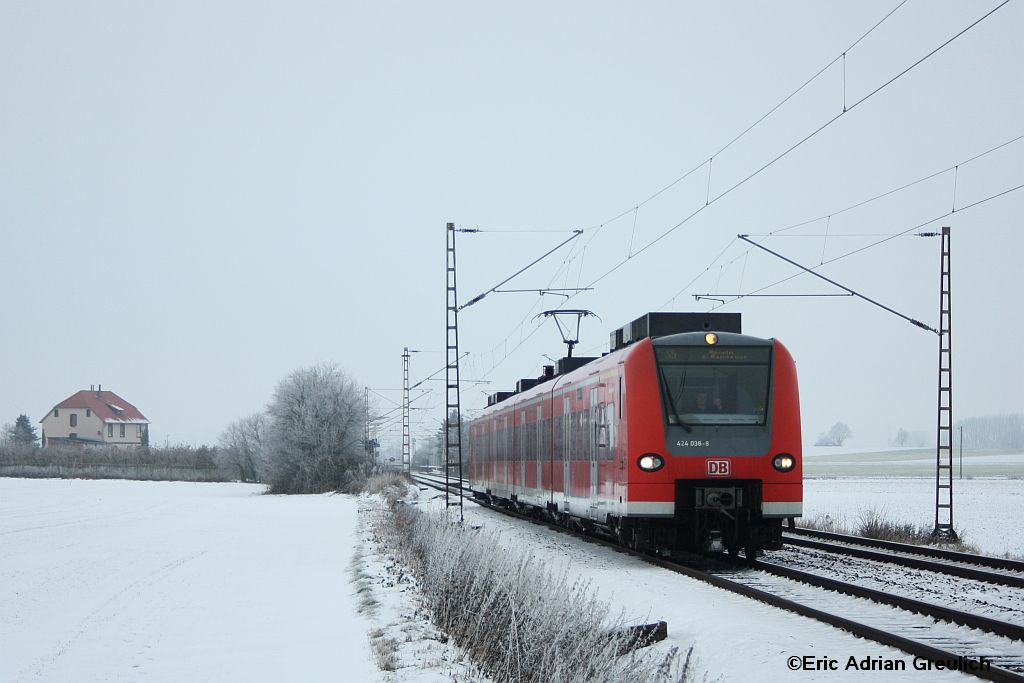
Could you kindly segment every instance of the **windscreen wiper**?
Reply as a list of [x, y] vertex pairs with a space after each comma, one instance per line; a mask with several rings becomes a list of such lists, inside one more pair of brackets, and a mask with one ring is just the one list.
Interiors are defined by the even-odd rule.
[[682, 427], [687, 433], [692, 432], [692, 427], [683, 421], [677, 411], [663, 368], [659, 367], [659, 377], [661, 381], [663, 391], [664, 391], [669, 408], [678, 425]]

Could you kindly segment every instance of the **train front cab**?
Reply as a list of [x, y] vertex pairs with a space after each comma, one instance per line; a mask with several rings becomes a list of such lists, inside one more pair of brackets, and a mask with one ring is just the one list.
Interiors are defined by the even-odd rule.
[[659, 516], [635, 527], [651, 537], [641, 540], [654, 547], [738, 552], [743, 547], [751, 558], [761, 549], [781, 549], [782, 521], [802, 513], [802, 467], [799, 407], [795, 365], [787, 349], [779, 341], [729, 333], [701, 332], [665, 336], [646, 343], [649, 350], [638, 349], [626, 359], [627, 401], [630, 440], [629, 508], [659, 510]]

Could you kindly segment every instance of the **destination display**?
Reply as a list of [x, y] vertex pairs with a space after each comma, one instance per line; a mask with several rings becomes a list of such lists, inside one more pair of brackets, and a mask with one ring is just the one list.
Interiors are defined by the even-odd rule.
[[770, 360], [771, 346], [749, 347], [717, 346], [655, 346], [656, 357], [659, 363], [680, 364], [768, 364]]

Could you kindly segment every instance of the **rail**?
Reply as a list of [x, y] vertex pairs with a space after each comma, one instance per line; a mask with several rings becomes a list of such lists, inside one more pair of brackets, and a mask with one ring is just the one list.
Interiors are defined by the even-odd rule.
[[[670, 560], [634, 551], [604, 538], [581, 534], [549, 521], [474, 499], [478, 505], [515, 518], [542, 524], [635, 557], [653, 565], [821, 622], [888, 646], [895, 647], [914, 656], [933, 661], [965, 661], [979, 663], [984, 660], [990, 664], [990, 668], [967, 669], [963, 672], [986, 680], [1023, 683], [1024, 658], [1000, 657], [1001, 661], [1010, 665], [1014, 670], [991, 664], [991, 656], [982, 658], [963, 655], [854, 620], [743, 583], [720, 573], [692, 567]], [[938, 620], [975, 628], [998, 637], [1024, 640], [1024, 627], [854, 585], [763, 561], [756, 561], [752, 569], [829, 591], [872, 601]], [[445, 490], [444, 484], [431, 479], [428, 475], [413, 473], [414, 481], [439, 490]]]

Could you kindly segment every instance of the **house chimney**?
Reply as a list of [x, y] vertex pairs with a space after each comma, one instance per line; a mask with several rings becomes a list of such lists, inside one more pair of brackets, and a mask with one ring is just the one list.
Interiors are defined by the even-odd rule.
[[102, 386], [100, 383], [97, 387], [97, 397], [100, 398], [101, 398]]
[[94, 391], [95, 390], [95, 386], [94, 385], [90, 385], [90, 391]]

